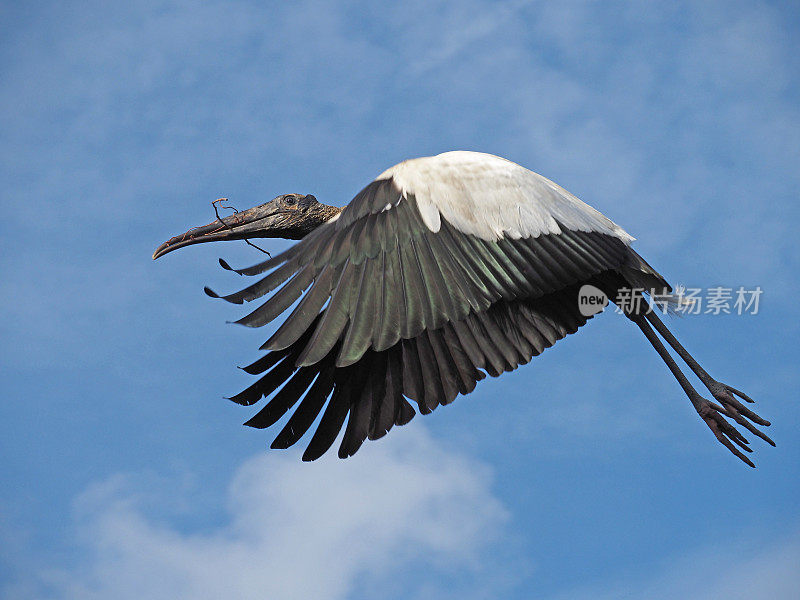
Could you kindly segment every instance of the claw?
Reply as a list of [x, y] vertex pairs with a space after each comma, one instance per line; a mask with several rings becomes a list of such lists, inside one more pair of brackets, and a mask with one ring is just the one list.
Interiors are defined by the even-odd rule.
[[[726, 408], [721, 412], [745, 428], [750, 432], [774, 447], [776, 444], [771, 438], [757, 428], [745, 418], [748, 414], [742, 415], [739, 410], [732, 406], [726, 406]], [[767, 421], [766, 425], [770, 425]]]
[[755, 403], [753, 399], [743, 392], [731, 386], [713, 380], [708, 387], [715, 399], [722, 403], [722, 410], [712, 405], [718, 412], [733, 420], [754, 435], [771, 445], [775, 447], [775, 443], [771, 438], [753, 425], [770, 426], [770, 421], [765, 420], [734, 397], [736, 396], [749, 403]]
[[728, 450], [750, 467], [755, 468], [754, 463], [738, 449], [740, 448], [747, 452], [752, 452], [752, 449], [748, 447], [749, 442], [732, 424], [725, 420], [724, 415], [728, 416], [735, 419], [725, 408], [703, 398], [699, 398], [697, 410], [699, 414], [715, 436], [719, 442], [723, 444]]
[[770, 422], [764, 419], [738, 401], [731, 395], [726, 398], [716, 398], [728, 406], [732, 406], [739, 413], [756, 423], [763, 426], [769, 426]]
[[738, 396], [747, 402], [751, 403], [755, 403], [755, 400], [754, 400], [746, 394], [730, 386], [723, 384], [726, 389], [730, 392]]

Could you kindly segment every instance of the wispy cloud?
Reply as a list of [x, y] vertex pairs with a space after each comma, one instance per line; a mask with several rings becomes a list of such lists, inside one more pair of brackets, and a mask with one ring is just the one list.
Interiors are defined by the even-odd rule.
[[[460, 54], [478, 41], [497, 33], [504, 38], [502, 28], [524, 7], [531, 4], [534, 0], [512, 0], [506, 2], [487, 5], [480, 3], [462, 3], [455, 5], [448, 3], [438, 3], [434, 8], [440, 20], [440, 27], [432, 28], [422, 26], [417, 28], [434, 37], [430, 40], [430, 45], [426, 45], [427, 50], [419, 55], [408, 64], [401, 76], [412, 78], [423, 76], [436, 68], [455, 63]], [[417, 11], [402, 8], [411, 16]], [[431, 2], [424, 2], [425, 8], [431, 9]]]
[[192, 511], [191, 487], [149, 477], [117, 476], [92, 486], [76, 501], [76, 525], [83, 551], [74, 568], [35, 568], [28, 578], [5, 590], [8, 598], [99, 599], [249, 598], [334, 600], [358, 595], [369, 589], [409, 597], [426, 589], [443, 598], [457, 592], [469, 597], [477, 592], [475, 578], [503, 586], [484, 566], [493, 563], [503, 578], [512, 575], [489, 555], [508, 518], [505, 509], [492, 493], [490, 473], [485, 466], [438, 446], [419, 427], [403, 436], [402, 444], [391, 441], [348, 462], [329, 458], [304, 466], [295, 455], [261, 454], [244, 462], [236, 472], [228, 489], [227, 516], [216, 526], [187, 531], [166, 518]]

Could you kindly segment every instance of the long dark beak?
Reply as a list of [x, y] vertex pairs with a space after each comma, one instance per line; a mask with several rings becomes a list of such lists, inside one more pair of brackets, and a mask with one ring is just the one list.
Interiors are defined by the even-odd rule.
[[194, 228], [180, 235], [171, 238], [159, 246], [151, 256], [154, 260], [176, 249], [195, 244], [216, 241], [238, 240], [263, 237], [275, 237], [270, 234], [270, 230], [278, 227], [288, 216], [286, 211], [282, 211], [274, 200], [262, 205], [221, 218], [209, 224]]

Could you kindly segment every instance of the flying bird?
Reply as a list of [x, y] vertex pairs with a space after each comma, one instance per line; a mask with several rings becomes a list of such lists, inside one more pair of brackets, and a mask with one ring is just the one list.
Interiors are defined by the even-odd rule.
[[[245, 425], [265, 429], [293, 411], [270, 447], [287, 448], [299, 441], [322, 413], [302, 460], [314, 460], [327, 451], [345, 428], [338, 454], [342, 458], [353, 455], [366, 439], [382, 438], [394, 425], [406, 425], [418, 411], [425, 414], [473, 391], [480, 380], [516, 369], [579, 328], [593, 316], [579, 306], [580, 288], [594, 290], [615, 301], [659, 354], [717, 440], [748, 465], [749, 443], [734, 423], [774, 446], [774, 442], [755, 426], [770, 425], [738, 400], [753, 402], [746, 394], [711, 377], [668, 330], [644, 296], [663, 298], [674, 310], [682, 301], [667, 281], [630, 246], [634, 238], [611, 220], [553, 182], [509, 160], [484, 153], [457, 151], [405, 161], [383, 172], [343, 208], [320, 204], [313, 195], [285, 194], [259, 206], [221, 218], [168, 240], [155, 251], [153, 259], [184, 246], [214, 241], [281, 237], [300, 241], [282, 253], [245, 269], [233, 269], [220, 258], [222, 267], [258, 279], [243, 290], [222, 296], [206, 287], [206, 294], [238, 304], [270, 296], [237, 323], [259, 328], [290, 312], [261, 349], [267, 352], [243, 370], [260, 378], [230, 400], [249, 407], [265, 397], [268, 401]], [[697, 376], [715, 401], [704, 398], [691, 384], [662, 341], [662, 338]], [[637, 302], [620, 302], [624, 294]]]

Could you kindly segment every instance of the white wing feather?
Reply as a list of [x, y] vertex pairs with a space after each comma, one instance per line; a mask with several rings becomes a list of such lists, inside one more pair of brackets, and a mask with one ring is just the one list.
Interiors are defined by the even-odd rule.
[[571, 230], [599, 232], [615, 236], [629, 244], [635, 239], [614, 222], [555, 183], [511, 161], [489, 154], [466, 151], [452, 151], [435, 156], [407, 160], [385, 171], [377, 179], [393, 177], [395, 182], [403, 191], [403, 195], [414, 194], [425, 225], [432, 231], [439, 231], [442, 216], [460, 231], [488, 240], [496, 240], [502, 237], [519, 238], [561, 232], [557, 221]]

